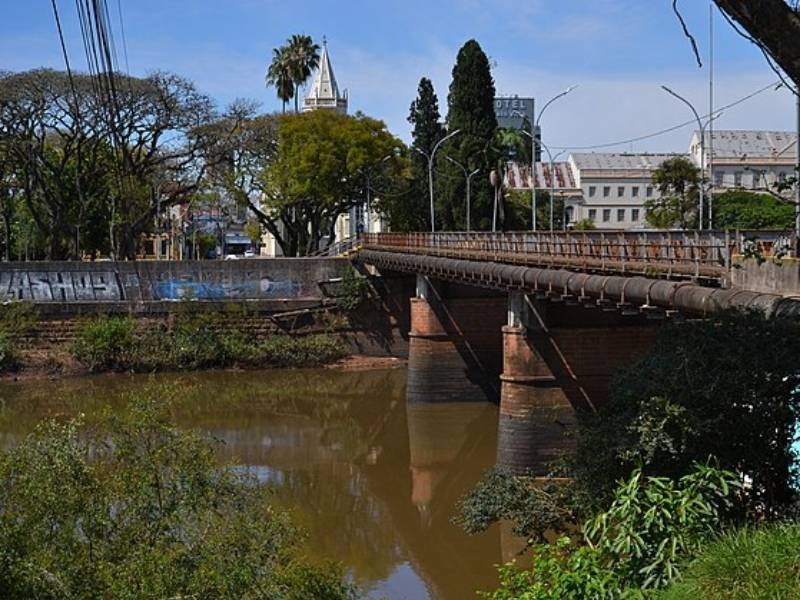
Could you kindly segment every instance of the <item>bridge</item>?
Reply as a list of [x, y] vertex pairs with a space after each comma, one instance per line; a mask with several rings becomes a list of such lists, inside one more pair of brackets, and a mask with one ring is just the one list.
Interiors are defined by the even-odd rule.
[[639, 232], [590, 232], [523, 232], [501, 233], [469, 232], [365, 234], [358, 250], [358, 259], [385, 274], [415, 275], [415, 290], [410, 301], [408, 400], [410, 404], [492, 400], [500, 403], [497, 463], [516, 472], [546, 473], [550, 462], [569, 448], [578, 410], [595, 410], [606, 401], [613, 372], [643, 357], [654, 343], [659, 328], [670, 319], [698, 318], [726, 309], [760, 309], [768, 315], [800, 316], [800, 263], [792, 255], [797, 242], [791, 234], [773, 231]]

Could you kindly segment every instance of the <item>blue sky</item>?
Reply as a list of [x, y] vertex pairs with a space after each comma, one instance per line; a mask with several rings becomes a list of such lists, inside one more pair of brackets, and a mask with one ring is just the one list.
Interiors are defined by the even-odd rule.
[[[339, 86], [349, 90], [351, 112], [358, 110], [385, 121], [392, 132], [408, 142], [410, 134], [406, 116], [421, 76], [432, 78], [444, 113], [451, 74], [458, 48], [469, 38], [477, 39], [491, 60], [498, 94], [533, 95], [540, 103], [574, 83], [580, 87], [551, 106], [542, 118], [544, 141], [551, 146], [587, 146], [628, 139], [664, 129], [692, 118], [688, 108], [659, 89], [663, 83], [693, 102], [702, 115], [708, 111], [708, 70], [699, 69], [671, 9], [671, 0], [385, 0], [361, 1], [281, 0], [107, 0], [115, 19], [118, 5], [123, 15], [129, 72], [137, 74], [166, 69], [188, 77], [222, 106], [238, 97], [257, 99], [265, 111], [281, 110], [273, 89], [264, 88], [264, 73], [272, 50], [293, 33], [307, 33], [320, 43], [325, 34]], [[0, 21], [0, 69], [21, 70], [42, 66], [64, 68], [50, 3], [43, 0], [2, 0], [3, 17]], [[717, 12], [715, 19], [715, 81], [717, 106], [727, 104], [778, 79], [755, 48], [732, 31]], [[794, 130], [794, 98], [786, 89], [766, 92], [721, 114], [717, 128]], [[692, 129], [688, 127], [669, 134], [606, 149], [610, 151], [685, 151]], [[681, 0], [683, 13], [706, 61], [708, 54], [709, 1]], [[72, 1], [58, 0], [71, 60], [77, 68], [86, 68]], [[122, 37], [115, 21], [120, 60], [124, 63]]]

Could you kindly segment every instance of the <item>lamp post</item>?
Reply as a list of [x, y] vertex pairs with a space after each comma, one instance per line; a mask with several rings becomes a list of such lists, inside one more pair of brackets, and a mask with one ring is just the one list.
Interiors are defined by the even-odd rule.
[[419, 148], [412, 146], [415, 150], [427, 158], [428, 162], [429, 191], [430, 197], [430, 206], [431, 232], [435, 232], [435, 220], [434, 200], [433, 177], [433, 161], [437, 150], [443, 142], [451, 138], [460, 132], [460, 129], [456, 129], [437, 142], [429, 154]]
[[365, 196], [365, 218], [364, 229], [365, 233], [371, 233], [371, 209], [370, 200], [371, 182], [372, 170], [398, 155], [399, 149], [395, 148], [393, 152], [385, 156], [376, 163], [366, 168], [362, 167], [357, 170], [364, 176], [366, 181]]
[[489, 180], [492, 187], [494, 195], [492, 224], [492, 233], [496, 232], [496, 227], [498, 208], [498, 198], [500, 182], [501, 182], [498, 172], [494, 169], [492, 169], [489, 174]]
[[[540, 140], [539, 142], [545, 150], [548, 156], [551, 174], [550, 181], [550, 219], [549, 228], [551, 233], [554, 229], [554, 211], [555, 189], [555, 160], [569, 150], [563, 149], [554, 155], [550, 151], [548, 146]], [[565, 221], [562, 226], [566, 227]], [[562, 216], [562, 221], [563, 220], [563, 213]]]
[[459, 162], [449, 156], [445, 155], [445, 157], [448, 161], [457, 166], [463, 171], [466, 179], [466, 232], [471, 230], [470, 212], [471, 198], [471, 180], [473, 176], [480, 172], [480, 167], [469, 173], [467, 168]]
[[[679, 100], [688, 106], [694, 115], [698, 126], [700, 137], [700, 179], [699, 202], [699, 214], [698, 229], [702, 231], [703, 227], [704, 199], [705, 177], [705, 127], [701, 121], [699, 115], [693, 105], [687, 100], [666, 86], [662, 85], [661, 88], [666, 92]], [[710, 229], [711, 223], [708, 224]], [[713, 121], [713, 114], [711, 118]]]
[[[536, 173], [535, 169], [536, 161], [536, 148], [537, 142], [535, 136], [542, 116], [546, 109], [555, 101], [565, 96], [578, 87], [577, 85], [571, 85], [566, 89], [548, 100], [539, 112], [531, 128], [531, 133], [521, 129], [522, 133], [529, 136], [531, 140], [531, 221], [533, 231], [537, 230], [536, 207], [536, 190], [535, 179]], [[524, 117], [520, 112], [514, 111]], [[551, 219], [551, 231], [552, 229], [552, 217]], [[542, 143], [540, 139], [538, 143]]]

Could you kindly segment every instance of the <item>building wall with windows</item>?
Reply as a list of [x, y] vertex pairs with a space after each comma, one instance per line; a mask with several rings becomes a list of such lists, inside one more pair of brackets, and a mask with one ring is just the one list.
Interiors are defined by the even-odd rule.
[[597, 229], [633, 229], [646, 227], [645, 201], [659, 197], [659, 191], [652, 182], [652, 172], [667, 159], [674, 158], [676, 154], [576, 153], [569, 156], [569, 163], [582, 193], [580, 199], [573, 208], [573, 222], [588, 219], [592, 221]]
[[[713, 136], [705, 131], [704, 138], [704, 148], [701, 153], [700, 134], [698, 130], [693, 133], [689, 146], [689, 156], [697, 167], [703, 166], [706, 179], [716, 194], [733, 189], [740, 189], [780, 193], [776, 185], [794, 176], [797, 157], [797, 135], [793, 132], [750, 130], [718, 130], [713, 132]], [[788, 197], [794, 192], [790, 189], [781, 192]]]

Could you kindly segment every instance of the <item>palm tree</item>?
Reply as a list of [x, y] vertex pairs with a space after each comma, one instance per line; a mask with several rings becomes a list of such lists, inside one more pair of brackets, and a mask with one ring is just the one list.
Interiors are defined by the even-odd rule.
[[266, 75], [266, 86], [275, 86], [278, 98], [282, 101], [282, 111], [285, 113], [287, 103], [295, 94], [295, 81], [293, 75], [294, 71], [291, 52], [289, 46], [284, 46], [273, 49], [273, 56]]
[[291, 75], [294, 85], [295, 112], [299, 111], [299, 88], [310, 78], [312, 71], [318, 67], [320, 58], [320, 46], [314, 42], [310, 36], [303, 34], [296, 34], [291, 36], [287, 41], [287, 46], [290, 57], [291, 69]]

